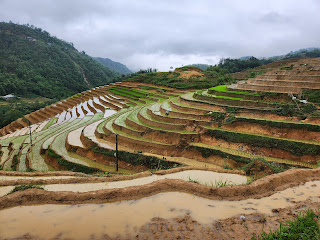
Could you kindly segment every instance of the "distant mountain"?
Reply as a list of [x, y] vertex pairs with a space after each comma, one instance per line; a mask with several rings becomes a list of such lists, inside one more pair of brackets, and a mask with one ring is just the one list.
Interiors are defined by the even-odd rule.
[[126, 75], [132, 73], [132, 71], [127, 68], [124, 64], [117, 62], [110, 60], [112, 59], [107, 58], [103, 58], [97, 57], [98, 58], [93, 58], [103, 65], [107, 67], [115, 72]]
[[117, 74], [106, 67], [98, 63], [84, 52], [79, 52], [74, 48], [72, 43], [69, 43], [52, 36], [48, 32], [30, 25], [21, 25], [10, 23], [0, 22], [0, 96], [8, 94], [12, 94], [25, 97], [32, 96], [40, 96], [61, 99], [96, 86], [103, 85], [113, 82]]

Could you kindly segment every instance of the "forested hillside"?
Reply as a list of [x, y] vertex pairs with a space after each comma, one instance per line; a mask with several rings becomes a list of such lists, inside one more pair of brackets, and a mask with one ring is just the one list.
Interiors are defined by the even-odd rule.
[[124, 74], [124, 75], [132, 73], [133, 72], [124, 65], [124, 64], [117, 62], [110, 60], [112, 59], [107, 58], [103, 58], [97, 57], [98, 58], [93, 58], [103, 65], [120, 74]]
[[0, 95], [11, 94], [26, 97], [44, 96], [50, 98], [60, 99], [99, 85], [104, 85], [110, 83], [117, 75], [116, 73], [98, 63], [83, 52], [79, 52], [74, 48], [72, 43], [68, 43], [55, 37], [50, 36], [48, 32], [33, 26], [1, 22], [0, 25]]

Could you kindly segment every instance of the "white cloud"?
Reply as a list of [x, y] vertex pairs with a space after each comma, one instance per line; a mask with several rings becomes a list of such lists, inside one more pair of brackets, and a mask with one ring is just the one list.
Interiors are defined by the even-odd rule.
[[107, 57], [125, 64], [134, 69], [150, 67], [162, 69], [175, 65], [194, 63], [215, 63], [217, 57], [238, 57], [250, 55], [258, 56], [271, 56], [306, 47], [319, 47], [320, 33], [317, 29], [320, 21], [320, 5], [318, 0], [307, 0], [303, 1], [293, 0], [230, 0], [226, 1], [208, 0], [187, 0], [181, 1], [173, 0], [141, 0], [137, 1], [123, 0], [97, 0], [93, 1], [85, 0], [30, 0], [26, 1], [18, 0], [1, 0], [0, 5], [0, 20], [32, 24], [45, 30], [56, 36], [69, 42], [73, 42], [80, 51], [84, 51], [93, 56]]

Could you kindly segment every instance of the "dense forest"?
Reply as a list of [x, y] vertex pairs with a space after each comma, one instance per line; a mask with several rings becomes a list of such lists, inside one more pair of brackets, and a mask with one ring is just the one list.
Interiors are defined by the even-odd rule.
[[74, 48], [72, 43], [68, 43], [55, 37], [50, 36], [48, 32], [33, 26], [10, 23], [0, 22], [0, 96], [11, 94], [24, 97], [32, 97], [41, 96], [53, 99], [60, 99], [96, 86], [108, 84], [113, 81], [118, 74], [98, 63], [83, 52], [79, 52]]
[[1, 118], [0, 124], [0, 128], [1, 128], [9, 124], [13, 121], [25, 115], [35, 111], [46, 106], [55, 102], [55, 100], [44, 101], [40, 102], [41, 101], [30, 102], [26, 102], [22, 100], [15, 99], [11, 99], [8, 104], [2, 105], [0, 107], [0, 120]]
[[110, 60], [112, 59], [107, 58], [103, 58], [97, 57], [98, 58], [93, 58], [103, 65], [107, 67], [117, 73], [127, 75], [125, 74], [130, 74], [133, 72], [127, 68], [124, 64], [117, 62]]

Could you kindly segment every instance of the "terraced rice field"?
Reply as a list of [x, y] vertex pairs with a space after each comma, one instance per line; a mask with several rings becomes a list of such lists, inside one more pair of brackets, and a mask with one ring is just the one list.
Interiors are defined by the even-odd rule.
[[[219, 232], [219, 227], [209, 227], [216, 221], [225, 221], [241, 214], [255, 217], [257, 213], [269, 216], [278, 208], [298, 207], [297, 201], [312, 207], [319, 206], [320, 120], [308, 118], [302, 121], [294, 117], [276, 115], [275, 110], [283, 103], [259, 99], [262, 95], [227, 86], [190, 92], [183, 92], [168, 88], [161, 89], [140, 83], [125, 82], [93, 89], [54, 105], [59, 113], [50, 118], [40, 120], [43, 112], [30, 116], [33, 120], [32, 127], [2, 128], [0, 164], [3, 170], [13, 170], [18, 172], [0, 171], [0, 203], [5, 203], [1, 209], [15, 207], [0, 211], [0, 216], [7, 220], [0, 220], [0, 233], [2, 224], [8, 225], [8, 232], [0, 238], [15, 238], [25, 235], [30, 238], [37, 237], [48, 239], [59, 236], [64, 238], [81, 239], [110, 237], [148, 239], [156, 238], [163, 231], [162, 239], [189, 238], [210, 238], [214, 236], [224, 239], [232, 239], [229, 230]], [[32, 210], [43, 222], [50, 225], [61, 221], [74, 222], [76, 218], [86, 224], [86, 233], [74, 230], [81, 225], [66, 225], [52, 229], [47, 234], [28, 225], [15, 233], [14, 229], [21, 225], [20, 216], [26, 216], [32, 223], [42, 224], [27, 213]], [[68, 204], [84, 204], [75, 208], [68, 205], [54, 207], [50, 205], [24, 207], [17, 210], [18, 200], [6, 200], [11, 196], [30, 200], [21, 204], [57, 203]], [[32, 189], [7, 195], [15, 186], [22, 184], [41, 185], [45, 190]], [[110, 219], [102, 224], [102, 216], [108, 212], [113, 216], [120, 213], [113, 223]], [[100, 215], [88, 225], [92, 213], [101, 211]], [[17, 222], [10, 224], [10, 214], [16, 214]], [[88, 212], [88, 219], [79, 218], [83, 210]], [[249, 184], [253, 180], [274, 173], [278, 174], [267, 177]], [[41, 217], [48, 210], [52, 218]], [[67, 175], [60, 175], [57, 171], [68, 171]], [[119, 152], [116, 156], [116, 138]], [[64, 211], [73, 217], [67, 219]], [[254, 227], [249, 232], [258, 232]], [[83, 175], [72, 175], [79, 171]], [[268, 222], [273, 228], [277, 225]], [[140, 214], [143, 209], [146, 214]]]

